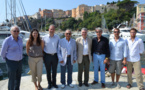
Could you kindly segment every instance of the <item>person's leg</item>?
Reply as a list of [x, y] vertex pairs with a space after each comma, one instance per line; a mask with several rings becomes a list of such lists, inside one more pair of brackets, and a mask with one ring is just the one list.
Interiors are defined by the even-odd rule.
[[22, 67], [22, 61], [21, 61], [19, 62], [18, 63], [18, 67], [16, 73], [15, 86], [15, 90], [20, 90], [20, 85], [21, 79]]
[[114, 84], [115, 72], [115, 70], [116, 66], [115, 68], [116, 64], [114, 60], [110, 60], [109, 72], [111, 73], [112, 84]]
[[84, 60], [84, 83], [87, 84], [88, 84], [89, 78], [89, 74], [90, 64], [89, 57], [85, 57]]
[[8, 71], [8, 79], [9, 77], [8, 84], [8, 90], [14, 90], [15, 84], [16, 72], [17, 64], [15, 62], [8, 60], [6, 60], [7, 67]]
[[133, 66], [132, 62], [127, 62], [127, 72], [128, 84], [131, 84], [132, 86], [132, 70]]
[[68, 57], [67, 60], [67, 69], [68, 73], [67, 78], [68, 76], [67, 81], [67, 83], [68, 85], [72, 83], [72, 74], [73, 66], [71, 62], [71, 57]]
[[82, 63], [78, 63], [78, 80], [79, 84], [82, 84], [82, 76], [83, 70], [84, 60], [82, 60]]
[[99, 55], [98, 59], [99, 59], [100, 68], [101, 74], [100, 73], [101, 79], [101, 83], [104, 83], [105, 85], [105, 64], [104, 63], [105, 57], [104, 53], [103, 55]]
[[119, 80], [123, 66], [122, 64], [122, 60], [118, 61], [116, 61], [116, 81], [118, 84]]
[[98, 65], [99, 62], [98, 61], [97, 54], [93, 54], [93, 58], [94, 66], [94, 81], [98, 82], [98, 78], [99, 80], [98, 75], [99, 63]]
[[40, 84], [42, 80], [42, 76], [43, 66], [43, 61], [42, 57], [37, 58], [39, 59], [37, 63], [37, 74], [38, 82], [38, 86], [41, 90], [42, 88]]
[[144, 88], [143, 81], [143, 79], [141, 69], [141, 64], [139, 60], [138, 62], [134, 62], [133, 65], [135, 73], [137, 84], [139, 88], [140, 89]]
[[51, 65], [52, 67], [51, 59], [52, 59], [51, 55], [45, 54], [44, 57], [44, 63], [46, 68], [47, 76], [47, 80], [49, 85], [51, 86], [52, 85], [51, 78]]
[[32, 78], [32, 82], [34, 82], [35, 88], [36, 90], [38, 87], [38, 86], [36, 82], [37, 82], [36, 76], [37, 78], [37, 73], [36, 69], [37, 69], [36, 65], [36, 61], [35, 58], [29, 57], [28, 61], [29, 67], [31, 71]]
[[52, 83], [55, 87], [56, 83], [56, 79], [57, 71], [58, 59], [57, 54], [53, 56], [52, 63]]
[[66, 67], [66, 65], [64, 66], [61, 65], [61, 83], [65, 85], [66, 85], [65, 80]]

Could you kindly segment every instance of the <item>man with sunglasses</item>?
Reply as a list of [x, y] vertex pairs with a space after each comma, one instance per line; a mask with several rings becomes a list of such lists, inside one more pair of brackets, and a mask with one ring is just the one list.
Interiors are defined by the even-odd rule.
[[67, 29], [65, 32], [65, 38], [64, 38], [59, 41], [58, 52], [58, 56], [61, 67], [61, 81], [62, 85], [61, 87], [62, 89], [65, 88], [66, 83], [65, 80], [66, 82], [65, 78], [66, 68], [68, 73], [67, 76], [67, 85], [72, 88], [74, 87], [72, 84], [72, 75], [73, 65], [76, 61], [77, 60], [76, 53], [77, 53], [76, 50], [76, 44], [75, 40], [71, 38], [71, 30]]
[[130, 36], [132, 36], [126, 40], [128, 49], [127, 64], [127, 71], [128, 83], [127, 88], [131, 88], [132, 86], [132, 68], [134, 68], [135, 76], [136, 76], [137, 86], [138, 86], [140, 90], [145, 90], [144, 87], [142, 74], [141, 67], [140, 56], [144, 51], [144, 45], [142, 39], [141, 39], [137, 37], [136, 38], [136, 34], [137, 30], [135, 28], [131, 28], [130, 32]]
[[91, 60], [92, 57], [91, 54], [92, 41], [88, 36], [87, 38], [87, 34], [88, 30], [86, 28], [82, 28], [81, 30], [81, 34], [82, 36], [77, 38], [76, 40], [77, 46], [77, 55], [78, 69], [78, 80], [80, 88], [82, 85], [82, 75], [84, 70], [84, 84], [87, 88], [89, 85], [88, 83], [89, 79], [89, 71], [90, 67], [89, 69]]
[[92, 43], [92, 52], [93, 60], [92, 58], [94, 65], [94, 82], [93, 80], [92, 85], [97, 84], [99, 79], [98, 76], [99, 78], [98, 73], [99, 67], [100, 65], [100, 69], [101, 73], [100, 74], [101, 78], [102, 88], [105, 88], [105, 64], [108, 63], [108, 59], [110, 55], [109, 46], [109, 40], [106, 38], [102, 36], [102, 30], [101, 28], [97, 28], [95, 29], [97, 36], [98, 37], [93, 38]]
[[[117, 28], [115, 28], [114, 31], [114, 37], [111, 41], [110, 39], [109, 45], [110, 49], [110, 63], [109, 72], [111, 73], [111, 77], [112, 81], [111, 87], [115, 85], [117, 84], [117, 87], [120, 88], [121, 88], [120, 84], [118, 83], [121, 73], [122, 67], [123, 69], [123, 63], [125, 66], [126, 62], [127, 52], [127, 48], [125, 40], [124, 40], [119, 36], [120, 32], [121, 31]], [[116, 74], [116, 84], [114, 82], [115, 72]]]
[[20, 30], [18, 26], [12, 26], [10, 30], [11, 34], [11, 36], [7, 37], [3, 42], [1, 52], [1, 57], [4, 58], [2, 59], [6, 61], [8, 72], [8, 79], [9, 77], [8, 86], [8, 90], [20, 90], [21, 75], [22, 69], [22, 60], [23, 48], [23, 44], [22, 40], [19, 36], [19, 34]]

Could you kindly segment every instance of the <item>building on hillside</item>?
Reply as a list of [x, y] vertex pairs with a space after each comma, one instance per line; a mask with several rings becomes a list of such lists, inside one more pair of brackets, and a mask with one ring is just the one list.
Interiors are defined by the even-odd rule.
[[140, 30], [138, 31], [145, 30], [145, 12], [141, 12], [143, 13], [139, 13], [137, 16], [137, 20], [138, 22], [137, 25], [137, 29]]
[[65, 16], [67, 17], [71, 17], [72, 15], [72, 10], [68, 10], [66, 11], [65, 12]]
[[45, 10], [41, 10], [40, 13], [41, 17], [44, 18], [45, 18], [46, 15], [46, 18], [52, 18], [53, 16], [52, 10], [44, 9]]
[[140, 13], [145, 12], [145, 4], [138, 4], [136, 8], [136, 19], [137, 17]]

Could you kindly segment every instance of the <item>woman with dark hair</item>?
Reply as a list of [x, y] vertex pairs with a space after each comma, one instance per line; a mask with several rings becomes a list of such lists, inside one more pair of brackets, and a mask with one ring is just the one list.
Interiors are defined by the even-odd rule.
[[[27, 54], [29, 58], [28, 61], [29, 66], [31, 71], [32, 77], [32, 82], [34, 82], [35, 88], [35, 90], [42, 90], [42, 88], [40, 84], [42, 80], [41, 76], [42, 77], [43, 61], [43, 54], [44, 44], [43, 40], [41, 40], [39, 32], [37, 29], [33, 29], [30, 34], [29, 40], [27, 41], [26, 48]], [[37, 78], [38, 80], [38, 85], [37, 82]]]

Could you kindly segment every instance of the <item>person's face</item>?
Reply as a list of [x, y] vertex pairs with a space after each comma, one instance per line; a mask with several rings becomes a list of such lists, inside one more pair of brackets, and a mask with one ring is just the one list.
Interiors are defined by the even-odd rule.
[[81, 32], [82, 37], [85, 38], [87, 37], [87, 31], [83, 30]]
[[65, 34], [66, 39], [70, 39], [71, 37], [71, 32], [70, 31], [66, 31]]
[[38, 32], [37, 31], [33, 31], [32, 35], [33, 37], [33, 38], [37, 39], [38, 35]]
[[20, 31], [19, 30], [17, 27], [14, 27], [12, 31], [11, 29], [11, 33], [13, 37], [18, 37]]
[[97, 37], [100, 38], [102, 34], [102, 31], [98, 30], [96, 30]]
[[52, 34], [54, 34], [55, 30], [55, 27], [53, 26], [52, 25], [49, 29], [49, 33]]
[[120, 32], [118, 32], [120, 31], [115, 29], [114, 31], [114, 35], [115, 37], [119, 37]]
[[135, 37], [136, 35], [136, 31], [135, 30], [131, 30], [130, 33], [131, 37]]

